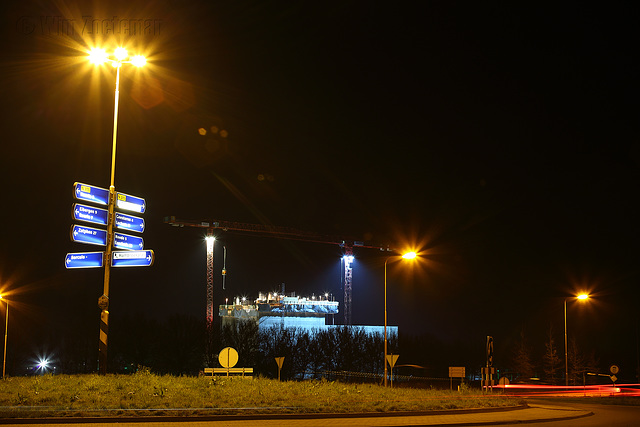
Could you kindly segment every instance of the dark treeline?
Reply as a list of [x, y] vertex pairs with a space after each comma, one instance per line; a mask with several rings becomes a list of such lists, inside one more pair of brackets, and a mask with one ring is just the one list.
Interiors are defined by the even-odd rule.
[[[209, 336], [204, 320], [193, 316], [175, 315], [162, 322], [137, 314], [112, 317], [109, 334], [108, 371], [114, 373], [132, 373], [143, 367], [159, 374], [186, 375], [198, 375], [207, 367], [220, 367], [217, 354], [225, 347], [235, 348], [239, 355], [238, 367], [253, 367], [255, 374], [273, 378], [278, 376], [276, 357], [286, 357], [281, 372], [281, 379], [320, 378], [330, 372], [343, 371], [371, 374], [370, 378], [379, 378], [383, 371], [384, 340], [381, 334], [366, 334], [362, 328], [338, 326], [329, 330], [311, 331], [301, 328], [259, 328], [255, 322], [240, 322], [231, 327], [221, 327], [218, 322]], [[94, 324], [89, 323], [66, 328], [57, 326], [41, 330], [37, 337], [19, 336], [12, 341], [11, 351], [8, 355], [7, 375], [20, 375], [38, 373], [35, 367], [39, 357], [48, 357], [56, 373], [75, 374], [96, 372], [98, 368], [98, 327]], [[483, 336], [472, 342], [445, 342], [429, 335], [414, 336], [401, 334], [389, 336], [388, 352], [401, 355], [395, 373], [416, 377], [447, 378], [449, 366], [464, 366], [469, 379], [477, 378], [486, 359]], [[533, 376], [552, 384], [564, 384], [564, 358], [562, 344], [558, 345], [550, 333], [545, 344], [545, 351], [540, 361], [523, 338], [516, 342], [497, 347], [496, 364], [501, 376], [508, 376], [510, 380], [528, 381]], [[593, 353], [579, 350], [575, 340], [569, 340], [568, 363], [571, 384], [581, 384], [587, 372], [599, 372], [598, 362]], [[31, 338], [41, 344], [37, 348], [29, 344]]]
[[[191, 316], [175, 315], [163, 323], [138, 315], [112, 319], [109, 336], [108, 371], [116, 373], [132, 373], [143, 367], [160, 374], [187, 375], [197, 375], [206, 367], [219, 367], [218, 354], [224, 347], [232, 347], [238, 351], [239, 357], [237, 367], [253, 367], [256, 374], [277, 378], [276, 357], [286, 357], [281, 372], [282, 379], [297, 379], [319, 377], [323, 371], [349, 371], [381, 374], [384, 367], [382, 360], [384, 344], [383, 336], [379, 334], [368, 334], [358, 327], [340, 327], [319, 331], [311, 331], [300, 328], [286, 328], [274, 327], [260, 330], [255, 322], [239, 322], [235, 326], [215, 327], [211, 337], [211, 352], [207, 355], [207, 329], [204, 321]], [[83, 336], [61, 334], [56, 338], [57, 344], [50, 352], [56, 354], [55, 363], [57, 373], [73, 374], [95, 372], [97, 364], [97, 339], [94, 333]], [[389, 335], [389, 352], [398, 352], [398, 341], [396, 335]]]

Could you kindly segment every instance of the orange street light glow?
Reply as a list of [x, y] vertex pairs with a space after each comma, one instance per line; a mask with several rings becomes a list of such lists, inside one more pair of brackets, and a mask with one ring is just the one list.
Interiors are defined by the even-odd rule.
[[115, 58], [119, 61], [123, 61], [124, 60], [128, 57], [128, 53], [126, 49], [122, 47], [119, 47], [115, 49], [114, 54]]
[[141, 67], [145, 65], [146, 63], [146, 59], [144, 56], [140, 55], [135, 55], [137, 56], [132, 57], [131, 61], [132, 65], [136, 66], [137, 67]]
[[89, 61], [94, 64], [96, 65], [100, 65], [107, 61], [108, 59], [108, 55], [105, 50], [106, 49], [96, 48], [92, 48], [90, 52], [89, 53]]
[[404, 259], [412, 259], [416, 258], [417, 255], [416, 252], [412, 252], [414, 251], [403, 254], [402, 257]]
[[581, 294], [577, 296], [577, 299], [581, 300], [585, 300], [589, 299], [589, 295], [587, 294]]
[[88, 60], [95, 65], [101, 65], [109, 61], [115, 68], [120, 67], [124, 63], [130, 63], [137, 67], [143, 67], [147, 62], [145, 57], [141, 55], [132, 56], [128, 62], [129, 54], [126, 48], [122, 47], [117, 47], [112, 55], [116, 59], [111, 59], [109, 53], [107, 53], [105, 49], [99, 48], [92, 48], [89, 52]]

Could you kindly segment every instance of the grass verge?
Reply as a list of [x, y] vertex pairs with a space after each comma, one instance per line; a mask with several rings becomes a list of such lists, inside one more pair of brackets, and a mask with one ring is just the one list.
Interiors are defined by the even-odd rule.
[[478, 390], [464, 389], [460, 392], [399, 388], [388, 388], [367, 384], [352, 384], [324, 381], [281, 382], [265, 378], [247, 379], [228, 377], [186, 377], [160, 376], [148, 373], [138, 373], [133, 375], [53, 375], [8, 378], [0, 382], [0, 417], [66, 417], [89, 416], [201, 415], [275, 413], [331, 413], [417, 411], [515, 406], [522, 403], [522, 399], [493, 394], [483, 394]]

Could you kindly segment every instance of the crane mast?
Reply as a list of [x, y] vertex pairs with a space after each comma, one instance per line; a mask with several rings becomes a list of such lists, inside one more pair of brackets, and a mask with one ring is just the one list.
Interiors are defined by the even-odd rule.
[[214, 314], [214, 288], [213, 284], [214, 278], [214, 259], [213, 252], [215, 239], [212, 232], [217, 229], [225, 231], [256, 233], [262, 235], [276, 238], [328, 244], [336, 244], [343, 248], [344, 252], [343, 260], [344, 268], [343, 288], [344, 292], [344, 325], [352, 325], [352, 305], [353, 247], [360, 247], [377, 249], [386, 251], [390, 250], [388, 246], [367, 244], [363, 242], [324, 235], [316, 232], [304, 231], [289, 227], [260, 224], [254, 224], [226, 221], [208, 221], [180, 220], [173, 216], [163, 218], [165, 223], [178, 227], [195, 227], [207, 230], [207, 260], [206, 320], [208, 330], [211, 331]]

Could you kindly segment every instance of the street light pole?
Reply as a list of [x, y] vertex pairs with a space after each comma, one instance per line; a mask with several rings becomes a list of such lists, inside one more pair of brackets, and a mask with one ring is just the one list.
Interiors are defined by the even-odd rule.
[[[387, 333], [387, 264], [390, 258], [394, 257], [392, 256], [385, 258], [384, 269], [384, 354], [383, 358], [384, 370], [384, 386], [387, 387], [388, 374], [387, 363], [387, 348], [388, 344]], [[413, 259], [418, 255], [414, 252], [409, 252], [402, 255], [401, 258], [406, 259]]]
[[567, 339], [567, 301], [565, 297], [564, 302], [564, 338], [565, 360], [565, 386], [568, 386], [568, 360]]
[[384, 355], [383, 359], [384, 367], [384, 387], [387, 387], [387, 359], [386, 361], [387, 353], [387, 263], [390, 257], [385, 258], [384, 271]]
[[111, 165], [107, 227], [107, 238], [104, 265], [105, 265], [103, 291], [103, 303], [101, 307], [100, 322], [99, 359], [99, 370], [102, 375], [106, 374], [107, 370], [107, 348], [109, 317], [108, 305], [109, 301], [109, 294], [110, 272], [112, 251], [115, 198], [115, 188], [114, 184], [115, 176], [116, 143], [117, 137], [117, 125], [119, 101], [119, 86], [120, 70], [121, 64], [115, 64], [116, 72], [115, 94], [114, 111]]
[[[565, 386], [568, 386], [568, 357], [567, 334], [567, 297], [564, 300], [564, 337], [565, 359]], [[579, 300], [585, 300], [589, 299], [589, 294], [583, 293], [575, 297]]]
[[4, 296], [0, 295], [0, 299], [4, 299], [6, 305], [6, 314], [5, 325], [4, 344], [3, 365], [2, 373], [2, 377], [3, 381], [5, 379], [6, 365], [6, 357], [8, 328], [9, 312], [9, 304], [7, 300], [2, 297]]
[[103, 262], [105, 269], [104, 273], [103, 294], [99, 299], [99, 306], [101, 310], [100, 319], [99, 354], [99, 372], [104, 375], [107, 371], [107, 352], [109, 316], [109, 291], [110, 273], [113, 239], [114, 211], [116, 202], [115, 181], [116, 146], [117, 136], [118, 113], [119, 103], [119, 91], [120, 69], [123, 63], [130, 63], [138, 67], [142, 67], [146, 63], [146, 59], [139, 55], [134, 57], [129, 61], [125, 60], [129, 57], [127, 50], [121, 47], [115, 50], [114, 55], [115, 59], [109, 59], [109, 56], [104, 49], [92, 49], [89, 59], [95, 64], [99, 65], [105, 62], [110, 62], [116, 69], [112, 146], [111, 166], [108, 209], [106, 249]]

